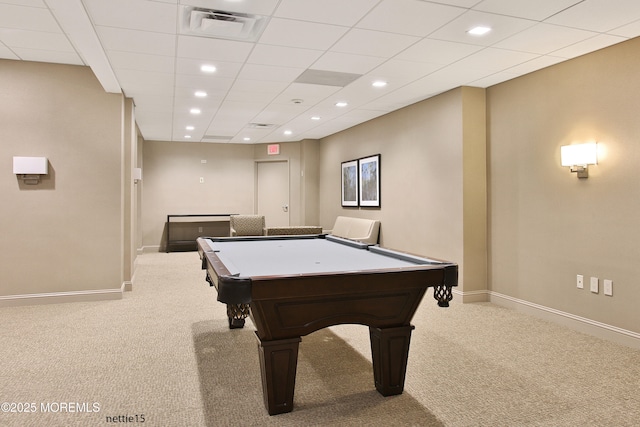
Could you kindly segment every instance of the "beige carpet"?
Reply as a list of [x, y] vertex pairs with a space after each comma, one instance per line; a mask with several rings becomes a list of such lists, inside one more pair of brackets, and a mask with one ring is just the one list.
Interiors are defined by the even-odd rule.
[[367, 327], [343, 324], [302, 338], [293, 413], [270, 417], [264, 409], [255, 336], [250, 321], [244, 330], [228, 330], [224, 306], [215, 301], [215, 290], [206, 285], [196, 253], [161, 253], [140, 255], [133, 292], [127, 293], [124, 300], [5, 308], [0, 309], [0, 402], [16, 402], [12, 409], [36, 408], [35, 413], [0, 412], [0, 426], [98, 426], [118, 424], [160, 426], [638, 426], [640, 418], [640, 351], [613, 344], [490, 304], [454, 304], [448, 309], [440, 309], [430, 296], [423, 301], [415, 318], [404, 394], [385, 398], [374, 390]]

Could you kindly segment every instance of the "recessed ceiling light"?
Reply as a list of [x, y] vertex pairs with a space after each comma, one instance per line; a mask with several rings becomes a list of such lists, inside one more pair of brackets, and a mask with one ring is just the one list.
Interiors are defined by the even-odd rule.
[[200, 67], [200, 69], [201, 71], [207, 73], [212, 73], [216, 71], [216, 67], [212, 65], [206, 64], [205, 64]]
[[205, 97], [207, 96], [207, 92], [203, 91], [197, 91], [193, 94], [197, 97]]
[[285, 130], [284, 133], [284, 135], [291, 135], [292, 133], [292, 131], [290, 130]]
[[348, 105], [347, 102], [346, 102], [340, 101], [342, 102], [337, 102], [335, 105], [338, 107], [346, 107]]
[[197, 108], [192, 108], [191, 110], [190, 108], [190, 113], [193, 114], [200, 114], [201, 112], [201, 110]]
[[249, 141], [252, 139], [249, 137], [244, 137], [243, 140], [245, 141]]
[[185, 135], [184, 138], [189, 139], [191, 138], [191, 135]]
[[184, 129], [189, 130], [193, 130], [196, 128], [193, 126], [186, 126], [186, 128]]
[[477, 26], [467, 31], [467, 33], [471, 35], [478, 36], [484, 35], [491, 31], [491, 27], [481, 26]]
[[311, 120], [315, 120], [317, 121], [321, 119], [321, 117], [317, 116], [313, 116], [312, 115]]
[[372, 84], [372, 86], [377, 87], [384, 87], [388, 84], [387, 83], [386, 81], [377, 80], [379, 81], [374, 81]]

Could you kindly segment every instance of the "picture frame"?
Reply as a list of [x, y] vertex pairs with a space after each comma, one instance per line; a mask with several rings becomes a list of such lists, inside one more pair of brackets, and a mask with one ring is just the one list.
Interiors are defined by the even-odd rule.
[[358, 191], [358, 160], [349, 160], [341, 163], [341, 205], [344, 207], [357, 207], [359, 202]]
[[380, 170], [380, 154], [376, 154], [368, 157], [362, 158], [358, 160], [358, 168], [359, 184], [358, 188], [359, 198], [359, 205], [362, 207], [381, 207], [380, 186], [381, 179]]

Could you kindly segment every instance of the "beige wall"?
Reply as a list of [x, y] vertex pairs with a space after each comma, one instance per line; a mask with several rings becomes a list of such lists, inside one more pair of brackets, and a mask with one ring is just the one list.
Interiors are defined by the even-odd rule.
[[301, 208], [301, 225], [320, 225], [319, 214], [319, 175], [320, 153], [320, 144], [318, 140], [303, 140], [301, 143], [302, 163], [301, 178], [302, 184], [301, 189], [303, 204]]
[[[124, 98], [120, 95], [106, 94], [88, 67], [0, 60], [0, 180], [2, 236], [0, 240], [0, 254], [2, 261], [0, 272], [0, 304], [20, 302], [16, 295], [36, 296], [49, 293], [70, 293], [91, 294], [95, 291], [121, 288], [124, 280], [123, 242], [124, 132]], [[23, 185], [12, 172], [12, 156], [43, 156], [49, 159], [49, 173], [39, 185]], [[36, 299], [23, 299], [22, 304]]]
[[[313, 208], [313, 190], [308, 190], [310, 202], [306, 202], [305, 188], [317, 188], [317, 182], [307, 183], [302, 172], [305, 167], [313, 171], [314, 166], [305, 166], [307, 157], [313, 156], [314, 141], [305, 142], [307, 155], [303, 154], [303, 142], [280, 143], [280, 155], [268, 156], [265, 144], [249, 145], [235, 144], [187, 143], [145, 141], [143, 146], [142, 217], [143, 236], [142, 244], [147, 251], [164, 250], [166, 242], [166, 216], [170, 214], [232, 213], [245, 214], [255, 213], [255, 194], [256, 162], [286, 160], [289, 166], [290, 186], [290, 225], [304, 225], [307, 217], [314, 217], [306, 211], [309, 203]], [[200, 184], [199, 177], [204, 178], [204, 183]]]
[[[640, 208], [640, 184], [635, 168], [640, 161], [640, 84], [640, 39], [635, 39], [488, 89], [490, 269], [491, 290], [497, 293], [631, 331], [640, 332], [640, 262], [640, 228], [637, 221]], [[578, 178], [560, 165], [560, 146], [598, 140], [601, 149], [599, 165], [590, 168], [588, 180]], [[602, 279], [611, 279], [614, 283], [614, 297], [602, 295]], [[591, 276], [600, 278], [600, 294], [590, 293], [588, 283]], [[585, 275], [586, 289], [576, 289], [576, 274]]]
[[[320, 157], [320, 224], [330, 229], [338, 215], [377, 219], [381, 221], [380, 242], [383, 246], [427, 256], [437, 257], [456, 262], [460, 265], [460, 290], [467, 290], [465, 276], [470, 275], [468, 287], [472, 290], [486, 289], [486, 244], [485, 197], [474, 197], [472, 192], [482, 191], [486, 181], [484, 155], [485, 148], [484, 89], [460, 88], [410, 106], [321, 140]], [[341, 208], [341, 162], [368, 156], [375, 154], [381, 154], [381, 208]], [[473, 157], [479, 151], [482, 157]]]

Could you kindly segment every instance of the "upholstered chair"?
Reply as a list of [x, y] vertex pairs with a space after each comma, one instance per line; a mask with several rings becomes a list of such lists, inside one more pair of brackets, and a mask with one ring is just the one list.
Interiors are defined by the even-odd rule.
[[265, 217], [262, 215], [232, 215], [230, 218], [230, 236], [260, 236], [264, 235], [265, 223]]

